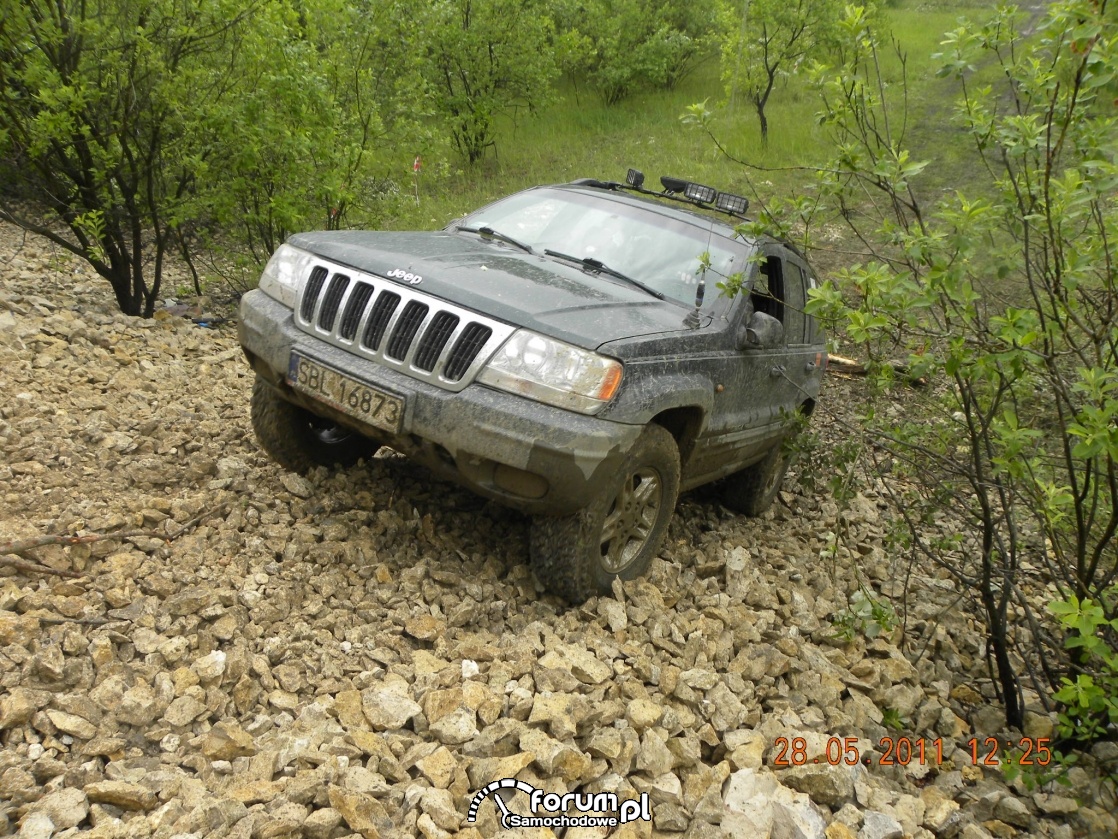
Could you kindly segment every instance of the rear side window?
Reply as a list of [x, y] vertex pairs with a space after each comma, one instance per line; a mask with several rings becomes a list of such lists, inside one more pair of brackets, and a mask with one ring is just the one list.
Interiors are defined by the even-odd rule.
[[[815, 288], [815, 282], [809, 271], [799, 266], [789, 262], [789, 268], [795, 270], [789, 272], [790, 276], [794, 274], [796, 288], [799, 289], [798, 307], [802, 313], [807, 301], [810, 289]], [[803, 343], [815, 345], [819, 339], [819, 331], [816, 319], [804, 312], [802, 316], [803, 326]]]
[[806, 301], [806, 291], [807, 275], [801, 267], [792, 261], [786, 261], [786, 304], [789, 314], [785, 322], [785, 333], [788, 344], [811, 343], [809, 319], [803, 312]]
[[[782, 261], [774, 256], [766, 256], [758, 265], [750, 296], [750, 301], [754, 311], [763, 313], [775, 318], [783, 323], [785, 322], [785, 297]], [[785, 324], [785, 334], [787, 339], [787, 324]]]

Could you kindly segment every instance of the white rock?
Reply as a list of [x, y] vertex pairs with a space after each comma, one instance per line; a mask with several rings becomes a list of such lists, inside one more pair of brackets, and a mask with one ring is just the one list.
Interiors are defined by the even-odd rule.
[[216, 650], [198, 659], [191, 665], [191, 669], [195, 672], [203, 683], [215, 681], [223, 675], [226, 668], [227, 654], [220, 650]]
[[54, 834], [55, 826], [51, 818], [44, 813], [32, 813], [24, 818], [18, 835], [19, 839], [50, 839]]
[[724, 810], [721, 825], [725, 835], [762, 839], [792, 837], [799, 839], [825, 839], [825, 823], [806, 795], [794, 792], [780, 784], [774, 775], [766, 770], [742, 769], [730, 775], [723, 797]]
[[904, 839], [904, 829], [898, 820], [887, 814], [875, 811], [866, 811], [864, 815], [863, 825], [858, 835], [858, 839]]
[[394, 689], [371, 689], [362, 692], [362, 709], [371, 726], [377, 730], [393, 730], [402, 728], [423, 709], [418, 704]]

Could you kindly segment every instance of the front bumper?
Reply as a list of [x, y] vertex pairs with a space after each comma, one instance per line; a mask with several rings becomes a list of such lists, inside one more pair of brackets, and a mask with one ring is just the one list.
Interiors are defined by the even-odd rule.
[[[358, 431], [413, 458], [441, 476], [455, 480], [482, 495], [529, 513], [570, 514], [586, 506], [604, 480], [614, 474], [642, 427], [584, 416], [473, 383], [455, 394], [344, 351], [297, 329], [291, 309], [256, 289], [241, 298], [239, 338], [253, 369], [287, 400]], [[289, 387], [285, 378], [293, 350], [373, 387], [402, 397], [406, 404], [400, 433], [392, 434], [370, 427]]]

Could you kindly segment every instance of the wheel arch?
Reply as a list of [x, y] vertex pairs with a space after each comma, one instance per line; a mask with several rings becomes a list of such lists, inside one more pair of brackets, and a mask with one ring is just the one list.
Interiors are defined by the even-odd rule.
[[698, 406], [682, 406], [664, 410], [654, 416], [652, 422], [666, 429], [675, 440], [678, 447], [681, 467], [687, 463], [694, 448], [695, 442], [703, 426], [705, 415], [703, 410]]

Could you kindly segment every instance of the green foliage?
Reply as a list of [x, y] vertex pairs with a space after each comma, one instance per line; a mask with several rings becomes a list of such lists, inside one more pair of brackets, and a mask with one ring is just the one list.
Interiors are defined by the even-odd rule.
[[[867, 428], [892, 454], [918, 491], [898, 507], [920, 544], [929, 545], [925, 522], [946, 503], [963, 512], [972, 529], [953, 556], [937, 558], [982, 609], [1010, 725], [1021, 722], [1020, 690], [1009, 649], [1020, 643], [1010, 608], [1030, 614], [1031, 605], [1017, 587], [1025, 553], [1037, 559], [1065, 597], [1099, 598], [1118, 574], [1114, 537], [1118, 526], [1118, 399], [1115, 395], [1118, 355], [1118, 170], [1111, 150], [1118, 136], [1112, 104], [1097, 94], [1115, 79], [1114, 28], [1102, 28], [1101, 11], [1087, 0], [1053, 4], [1034, 42], [1022, 50], [1015, 14], [1002, 9], [987, 24], [963, 26], [945, 36], [942, 72], [962, 90], [958, 115], [989, 178], [930, 207], [915, 187], [928, 162], [914, 160], [903, 145], [908, 118], [903, 93], [885, 82], [873, 20], [860, 9], [850, 9], [842, 25], [838, 64], [813, 68], [824, 99], [821, 119], [838, 153], [820, 172], [818, 194], [876, 259], [847, 269], [809, 304], [810, 312], [845, 326], [848, 337], [863, 347], [875, 369], [903, 368], [940, 384], [928, 396], [930, 422], [897, 421], [884, 412], [872, 414]], [[1100, 714], [1099, 659], [1093, 669], [1060, 689], [1081, 708]], [[997, 63], [1008, 88], [1000, 95], [973, 83], [972, 69], [985, 61]], [[1032, 641], [1033, 661], [1047, 651]]]
[[1118, 606], [1118, 585], [1107, 593], [1106, 605], [1087, 599], [1080, 601], [1075, 595], [1049, 604], [1049, 611], [1056, 616], [1068, 633], [1065, 644], [1079, 663], [1080, 671], [1071, 678], [1065, 676], [1053, 697], [1065, 707], [1059, 716], [1061, 735], [1083, 741], [1114, 733], [1118, 728], [1118, 618], [1113, 617]]
[[768, 140], [767, 105], [778, 83], [797, 72], [804, 61], [829, 48], [841, 16], [842, 4], [839, 0], [747, 0], [740, 2], [722, 0], [719, 17], [722, 49], [724, 83], [731, 98], [742, 95], [753, 105], [758, 119], [763, 144]]
[[875, 597], [863, 587], [851, 594], [848, 607], [836, 615], [832, 622], [835, 629], [835, 637], [850, 642], [860, 635], [868, 639], [876, 638], [883, 633], [888, 634], [897, 627], [897, 617], [891, 605], [888, 601]]
[[883, 718], [882, 725], [887, 728], [898, 732], [904, 731], [906, 727], [905, 723], [900, 714], [900, 712], [893, 708], [886, 707], [881, 709]]
[[1038, 791], [1054, 783], [1070, 789], [1073, 785], [1068, 773], [1078, 762], [1079, 756], [1074, 752], [1065, 752], [1052, 748], [1050, 762], [1046, 765], [1037, 764], [1035, 755], [1031, 756], [1032, 763], [1021, 764], [1020, 760], [1021, 752], [1012, 753], [1001, 764], [1002, 773], [1007, 783], [1011, 784], [1019, 780], [1029, 792]]
[[356, 6], [337, 0], [320, 0], [300, 6], [272, 3], [262, 8], [244, 34], [234, 80], [228, 78], [228, 68], [212, 67], [212, 84], [233, 84], [237, 95], [198, 105], [197, 124], [206, 133], [205, 151], [197, 163], [196, 216], [211, 228], [242, 241], [259, 264], [293, 231], [310, 228], [339, 229], [353, 205], [363, 206], [367, 218], [371, 200], [391, 188], [392, 159], [410, 161], [415, 149], [430, 141], [419, 123], [425, 104], [422, 82], [413, 63], [384, 61], [385, 50], [415, 50], [419, 36], [414, 19], [393, 3]]
[[[202, 153], [193, 116], [196, 103], [222, 97], [224, 91], [210, 84], [205, 67], [226, 61], [251, 12], [226, 0], [192, 0], [186, 4], [162, 0], [3, 0], [0, 29], [0, 166], [9, 187], [0, 199], [0, 217], [43, 235], [89, 262], [112, 286], [122, 312], [151, 315], [159, 290], [165, 256], [179, 235], [184, 202], [194, 183], [196, 162]], [[45, 203], [48, 211], [68, 229], [68, 235], [24, 215], [17, 199], [29, 197]]]
[[[374, 214], [373, 201], [393, 192], [392, 168], [403, 169], [419, 148], [433, 143], [423, 123], [427, 101], [418, 63], [383, 60], [387, 52], [422, 52], [420, 21], [397, 3], [349, 4], [341, 0], [283, 1], [246, 5], [224, 0], [104, 0], [18, 3], [5, 0], [0, 33], [0, 110], [5, 128], [0, 134], [0, 166], [11, 186], [0, 199], [4, 218], [46, 236], [85, 259], [112, 284], [122, 312], [151, 315], [158, 295], [167, 254], [181, 253], [193, 269], [191, 250], [199, 241], [233, 246], [235, 262], [261, 263], [291, 231], [313, 227], [339, 228], [352, 207], [360, 205], [366, 218]], [[47, 202], [45, 208], [69, 227], [69, 236], [20, 213], [18, 200], [26, 197]]]
[[553, 51], [553, 22], [544, 0], [439, 0], [431, 5], [415, 1], [411, 11], [426, 37], [422, 45], [423, 73], [433, 98], [433, 109], [445, 121], [456, 149], [474, 164], [493, 143], [494, 124], [498, 115], [522, 106], [532, 110], [550, 99], [565, 51]]
[[607, 104], [614, 105], [643, 89], [673, 89], [716, 45], [716, 0], [696, 0], [687, 4], [665, 0], [561, 0], [553, 4], [557, 28], [561, 31], [576, 34], [584, 47], [565, 70], [577, 75], [585, 75]]

